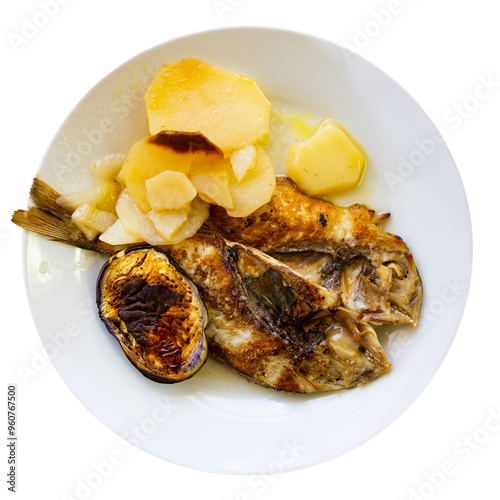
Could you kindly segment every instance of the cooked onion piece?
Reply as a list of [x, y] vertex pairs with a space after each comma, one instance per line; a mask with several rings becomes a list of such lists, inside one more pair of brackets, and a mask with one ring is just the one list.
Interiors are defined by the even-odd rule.
[[114, 153], [116, 154], [110, 154], [105, 156], [101, 159], [93, 161], [89, 168], [95, 179], [104, 180], [115, 180], [121, 169], [123, 165], [126, 155], [122, 154]]
[[255, 146], [251, 145], [247, 145], [240, 149], [235, 151], [231, 155], [230, 160], [232, 169], [234, 174], [238, 181], [242, 181], [245, 176], [249, 170], [256, 166], [257, 162], [257, 150]]
[[86, 203], [78, 207], [72, 214], [72, 219], [89, 240], [93, 240], [98, 234], [106, 231], [116, 222], [117, 218], [115, 214], [97, 209]]
[[113, 181], [103, 180], [97, 180], [93, 186], [87, 189], [69, 194], [60, 196], [57, 200], [57, 203], [64, 208], [70, 210], [76, 210], [80, 205], [87, 204], [94, 206], [99, 206], [98, 208], [105, 210], [106, 209], [103, 205], [107, 205], [110, 199], [116, 201], [120, 188], [119, 184]]

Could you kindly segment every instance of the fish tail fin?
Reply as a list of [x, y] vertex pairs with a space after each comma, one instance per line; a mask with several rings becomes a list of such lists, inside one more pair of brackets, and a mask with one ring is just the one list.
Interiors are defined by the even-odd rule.
[[34, 177], [30, 191], [30, 198], [34, 205], [35, 206], [41, 209], [50, 211], [55, 214], [59, 214], [71, 217], [71, 211], [63, 207], [57, 203], [57, 199], [62, 195], [38, 177]]
[[107, 250], [102, 242], [89, 241], [72, 220], [70, 211], [60, 206], [57, 202], [60, 194], [46, 183], [37, 177], [33, 181], [30, 191], [30, 199], [33, 205], [26, 210], [16, 210], [11, 218], [12, 222], [21, 228], [47, 236], [54, 240], [89, 250], [101, 251], [107, 252]]

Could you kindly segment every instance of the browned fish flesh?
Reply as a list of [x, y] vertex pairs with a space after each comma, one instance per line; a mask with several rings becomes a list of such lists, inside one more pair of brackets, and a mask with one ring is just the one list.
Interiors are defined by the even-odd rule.
[[335, 289], [340, 296], [342, 305], [359, 313], [364, 321], [395, 324], [417, 323], [422, 297], [422, 283], [412, 255], [402, 237], [385, 232], [378, 224], [389, 218], [389, 214], [378, 214], [360, 203], [343, 208], [322, 200], [304, 195], [289, 178], [278, 177], [276, 189], [270, 202], [266, 204], [246, 218], [230, 218], [222, 207], [212, 206], [208, 225], [230, 240], [239, 241], [273, 255], [304, 276], [329, 289]]

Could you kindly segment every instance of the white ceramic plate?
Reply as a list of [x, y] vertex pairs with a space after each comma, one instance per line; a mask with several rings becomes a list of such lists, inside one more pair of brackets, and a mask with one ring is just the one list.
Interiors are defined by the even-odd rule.
[[393, 367], [389, 373], [369, 385], [344, 392], [313, 395], [286, 395], [256, 386], [210, 360], [193, 379], [173, 386], [153, 383], [134, 369], [96, 315], [94, 282], [104, 258], [30, 234], [26, 239], [26, 277], [32, 312], [42, 340], [58, 371], [75, 395], [103, 424], [148, 452], [169, 461], [202, 470], [225, 473], [255, 473], [288, 471], [306, 467], [334, 458], [369, 439], [398, 417], [418, 396], [439, 367], [456, 333], [465, 303], [471, 268], [471, 228], [466, 198], [454, 161], [431, 121], [409, 95], [388, 76], [358, 56], [331, 43], [299, 34], [275, 30], [246, 28], [207, 32], [175, 40], [140, 54], [109, 75], [85, 96], [67, 119], [49, 149], [40, 170], [40, 176], [56, 188], [65, 192], [82, 189], [90, 180], [87, 168], [91, 160], [112, 152], [126, 152], [131, 144], [148, 133], [142, 96], [155, 71], [166, 62], [191, 55], [255, 79], [272, 102], [291, 105], [321, 116], [337, 119], [363, 146], [369, 158], [369, 173], [362, 196], [367, 204], [394, 214], [385, 229], [403, 236], [413, 252], [425, 286], [421, 322], [417, 328], [379, 328], [381, 338]]

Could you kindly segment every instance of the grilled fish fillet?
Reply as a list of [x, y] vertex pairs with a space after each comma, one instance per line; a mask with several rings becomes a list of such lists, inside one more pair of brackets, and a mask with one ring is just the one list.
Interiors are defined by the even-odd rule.
[[340, 308], [330, 309], [337, 301], [337, 297], [325, 288], [314, 284], [279, 261], [244, 244], [229, 241], [213, 231], [200, 230], [196, 235], [167, 250], [197, 286], [209, 312], [209, 321], [205, 331], [211, 354], [251, 380], [265, 386], [286, 391], [305, 393], [348, 388], [368, 382], [388, 370], [390, 365], [373, 329], [367, 324], [359, 321], [356, 313]]
[[[341, 305], [341, 297], [338, 287], [327, 287], [313, 279], [309, 279], [289, 265], [259, 250], [242, 243], [230, 241], [216, 231], [205, 228], [189, 239], [165, 249], [197, 286], [208, 310], [209, 320], [206, 331], [210, 352], [215, 358], [228, 365], [247, 378], [261, 385], [284, 391], [305, 393], [348, 388], [369, 382], [389, 369], [390, 365], [372, 327], [362, 320], [362, 315]], [[67, 213], [54, 202], [60, 194], [38, 178], [34, 180], [30, 196], [35, 206], [27, 210], [17, 210], [12, 219], [17, 225], [72, 245], [107, 253], [112, 253], [117, 250], [99, 241], [89, 242], [79, 231]]]
[[330, 203], [303, 195], [290, 178], [278, 177], [276, 189], [270, 202], [266, 204], [246, 218], [230, 218], [222, 207], [212, 206], [208, 225], [230, 240], [238, 241], [272, 254], [304, 276], [329, 289], [335, 289], [341, 297], [342, 305], [361, 314], [363, 321], [394, 324], [417, 323], [422, 296], [422, 284], [412, 255], [401, 237], [386, 232], [377, 225], [388, 218], [389, 214], [378, 215], [364, 205], [356, 204], [346, 208], [337, 207]]

